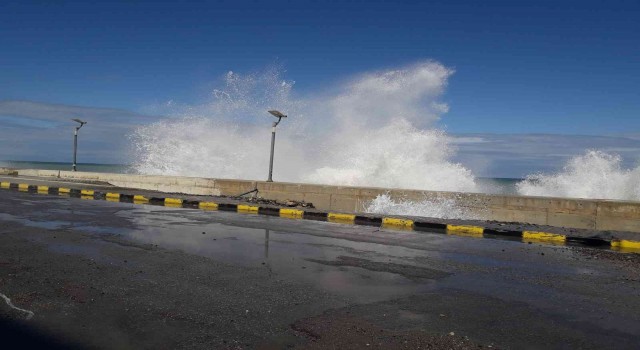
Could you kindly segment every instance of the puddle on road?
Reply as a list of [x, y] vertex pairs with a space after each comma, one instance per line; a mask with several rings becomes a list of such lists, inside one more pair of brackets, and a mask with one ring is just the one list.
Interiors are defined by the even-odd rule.
[[16, 222], [29, 227], [33, 227], [47, 229], [60, 229], [67, 226], [71, 225], [71, 223], [67, 221], [59, 221], [45, 220], [41, 221], [35, 220], [31, 220], [6, 213], [0, 213], [0, 220], [7, 221]]
[[[181, 225], [169, 225], [144, 218], [143, 229], [132, 230], [125, 235], [138, 241], [170, 249], [178, 249], [186, 252], [211, 258], [218, 261], [252, 267], [264, 268], [266, 273], [274, 273], [280, 278], [291, 278], [308, 282], [330, 292], [358, 299], [363, 302], [374, 302], [408, 295], [434, 289], [436, 279], [422, 278], [409, 278], [397, 271], [397, 262], [385, 270], [386, 261], [397, 260], [397, 256], [387, 256], [378, 244], [351, 241], [340, 239], [265, 229], [246, 228], [226, 225], [221, 223], [192, 223]], [[372, 262], [358, 266], [348, 263], [342, 264], [345, 256]], [[175, 217], [165, 218], [164, 222], [175, 222]], [[421, 266], [405, 267], [421, 270]], [[368, 265], [374, 265], [375, 269], [368, 269]]]

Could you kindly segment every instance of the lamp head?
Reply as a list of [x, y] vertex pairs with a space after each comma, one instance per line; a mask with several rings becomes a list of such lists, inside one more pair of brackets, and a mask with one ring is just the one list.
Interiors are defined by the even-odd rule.
[[87, 122], [81, 120], [76, 118], [74, 118], [70, 120], [77, 122], [78, 123], [80, 123], [80, 127], [81, 126], [87, 123]]
[[280, 118], [284, 118], [288, 117], [279, 111], [275, 110], [269, 110], [271, 111], [267, 111], [275, 117]]

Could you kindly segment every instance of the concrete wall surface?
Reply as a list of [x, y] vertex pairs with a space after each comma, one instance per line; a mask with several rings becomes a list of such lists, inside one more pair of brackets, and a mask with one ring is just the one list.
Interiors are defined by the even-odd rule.
[[67, 179], [107, 182], [115, 186], [173, 193], [181, 193], [195, 195], [222, 195], [233, 196], [258, 188], [260, 197], [281, 201], [290, 200], [305, 201], [313, 204], [317, 209], [341, 212], [362, 212], [369, 202], [381, 194], [389, 194], [391, 198], [418, 201], [428, 200], [436, 202], [445, 200], [453, 202], [458, 207], [486, 220], [504, 221], [587, 229], [640, 232], [640, 202], [542, 197], [517, 196], [448, 192], [325, 185], [258, 181], [202, 178], [176, 176], [142, 175], [26, 169], [17, 171], [20, 176], [57, 177]]

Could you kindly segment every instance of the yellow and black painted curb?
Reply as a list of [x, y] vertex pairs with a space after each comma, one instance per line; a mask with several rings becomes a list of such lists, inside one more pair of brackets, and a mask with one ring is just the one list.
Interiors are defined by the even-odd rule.
[[142, 195], [120, 193], [61, 187], [53, 187], [20, 183], [0, 182], [0, 188], [33, 193], [68, 196], [76, 198], [140, 204], [146, 204], [180, 208], [192, 208], [204, 210], [232, 211], [242, 213], [276, 216], [294, 219], [301, 219], [358, 225], [373, 226], [397, 230], [419, 231], [480, 238], [507, 239], [557, 245], [575, 245], [605, 248], [629, 252], [640, 252], [640, 241], [619, 239], [607, 239], [588, 237], [570, 236], [546, 232], [513, 230], [502, 230], [469, 225], [460, 225], [414, 220], [404, 218], [386, 217], [329, 212], [307, 211], [290, 208], [283, 208], [256, 206], [244, 204], [220, 203], [205, 201], [194, 201], [178, 198], [146, 197]]

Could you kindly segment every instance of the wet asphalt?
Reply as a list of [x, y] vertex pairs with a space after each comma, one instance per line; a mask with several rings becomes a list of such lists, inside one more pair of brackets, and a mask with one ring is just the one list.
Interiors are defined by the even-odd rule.
[[640, 343], [640, 255], [582, 248], [533, 244], [420, 232], [401, 231], [237, 213], [170, 208], [2, 191], [0, 195], [0, 293], [10, 299], [13, 307], [0, 298], [1, 334], [22, 342], [39, 341], [50, 346], [89, 348], [427, 348], [465, 349], [483, 347], [522, 349], [635, 349]]

